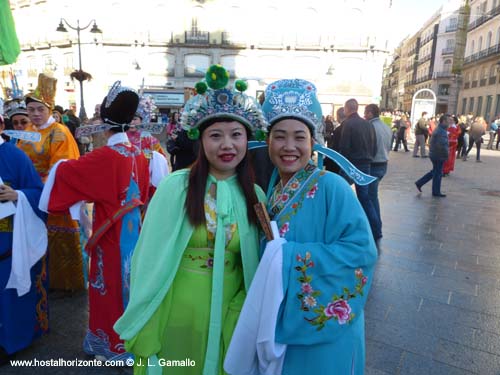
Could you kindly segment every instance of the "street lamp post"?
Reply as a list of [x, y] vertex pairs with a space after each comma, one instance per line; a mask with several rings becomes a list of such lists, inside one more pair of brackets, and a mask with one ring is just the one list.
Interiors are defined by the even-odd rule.
[[64, 25], [63, 22], [70, 28], [77, 31], [78, 58], [79, 60], [79, 69], [78, 73], [74, 77], [79, 81], [80, 87], [80, 108], [79, 117], [82, 121], [87, 119], [84, 103], [83, 81], [92, 78], [89, 74], [84, 72], [82, 69], [82, 60], [81, 47], [80, 32], [90, 27], [91, 24], [93, 23], [90, 33], [97, 33], [101, 34], [102, 32], [97, 26], [96, 22], [93, 18], [85, 27], [80, 27], [80, 22], [78, 18], [77, 23], [77, 27], [70, 25], [67, 20], [61, 17], [60, 23], [56, 30], [56, 31], [61, 32], [69, 32]]

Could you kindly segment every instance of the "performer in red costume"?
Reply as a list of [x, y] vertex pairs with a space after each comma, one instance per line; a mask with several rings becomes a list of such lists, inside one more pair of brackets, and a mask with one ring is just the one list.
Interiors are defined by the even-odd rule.
[[453, 116], [453, 125], [449, 126], [447, 132], [448, 132], [449, 146], [449, 156], [443, 167], [443, 175], [446, 176], [454, 170], [456, 155], [456, 151], [458, 142], [458, 138], [460, 134], [460, 129], [457, 124], [458, 124], [458, 118], [455, 116]]
[[89, 279], [89, 327], [84, 342], [84, 352], [103, 360], [124, 360], [132, 356], [125, 351], [124, 344], [112, 328], [117, 319], [122, 315], [128, 303], [130, 279], [130, 267], [133, 251], [138, 237], [141, 224], [141, 206], [148, 200], [149, 180], [149, 172], [147, 160], [141, 151], [131, 144], [125, 132], [133, 118], [139, 101], [137, 93], [131, 89], [121, 86], [119, 80], [113, 86], [101, 105], [101, 119], [107, 126], [107, 145], [86, 154], [78, 160], [70, 160], [55, 165], [48, 178], [40, 202], [40, 208], [55, 213], [62, 212], [81, 201], [94, 202], [94, 212], [93, 233], [86, 246], [86, 250], [91, 259]]

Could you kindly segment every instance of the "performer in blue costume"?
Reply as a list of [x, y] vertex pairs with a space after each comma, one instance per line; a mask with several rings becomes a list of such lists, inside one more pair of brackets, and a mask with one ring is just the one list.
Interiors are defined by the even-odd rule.
[[[366, 215], [349, 185], [338, 175], [318, 169], [311, 160], [315, 131], [321, 122], [322, 114], [313, 83], [298, 79], [274, 81], [266, 90], [263, 111], [269, 123], [269, 155], [279, 174], [279, 181], [268, 194], [268, 210], [271, 220], [276, 221], [279, 232], [267, 245], [244, 306], [225, 361], [225, 368], [228, 373], [241, 375], [256, 374], [276, 375], [329, 374], [363, 374], [365, 357], [364, 310], [377, 256], [376, 248]], [[254, 285], [260, 287], [260, 292], [254, 293]], [[269, 269], [262, 276], [260, 267]], [[248, 339], [255, 341], [255, 347]]]
[[[46, 260], [45, 256], [37, 260], [31, 270], [27, 272], [24, 289], [14, 285], [12, 272], [13, 254], [13, 230], [21, 230], [21, 236], [28, 236], [28, 228], [18, 228], [14, 226], [14, 214], [0, 219], [0, 362], [5, 361], [8, 356], [29, 346], [34, 339], [48, 331], [47, 278]], [[17, 201], [16, 216], [22, 204], [42, 221], [37, 223], [37, 228], [29, 228], [31, 236], [45, 236], [45, 248], [39, 248], [37, 254], [43, 254], [46, 250], [46, 232], [44, 223], [47, 217], [38, 210], [38, 204], [43, 185], [38, 174], [27, 156], [13, 144], [6, 142], [0, 137], [0, 175], [2, 182], [0, 182], [0, 201]], [[36, 230], [43, 228], [42, 233]]]

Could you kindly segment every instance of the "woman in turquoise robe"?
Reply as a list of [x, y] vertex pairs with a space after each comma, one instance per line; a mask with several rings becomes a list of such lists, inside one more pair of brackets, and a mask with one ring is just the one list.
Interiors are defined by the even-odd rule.
[[364, 307], [372, 280], [377, 251], [365, 213], [349, 185], [337, 175], [316, 168], [311, 159], [314, 132], [321, 120], [321, 108], [317, 99], [314, 85], [304, 80], [283, 80], [271, 84], [266, 91], [263, 110], [270, 124], [269, 151], [271, 159], [278, 169], [280, 180], [273, 190], [268, 203], [268, 209], [271, 219], [277, 222], [280, 234], [286, 241], [282, 249], [283, 263], [282, 270], [283, 292], [284, 297], [279, 310], [276, 328], [276, 342], [287, 345], [282, 375], [315, 374], [363, 374], [365, 353], [364, 322]]

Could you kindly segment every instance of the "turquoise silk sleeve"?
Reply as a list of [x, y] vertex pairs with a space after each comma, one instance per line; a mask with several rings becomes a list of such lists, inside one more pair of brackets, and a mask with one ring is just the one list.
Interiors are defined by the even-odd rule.
[[296, 213], [284, 212], [279, 217], [278, 223], [283, 230], [288, 241], [283, 248], [283, 284], [285, 297], [280, 309], [277, 331], [277, 342], [294, 345], [310, 345], [335, 342], [342, 335], [352, 329], [363, 326], [356, 324], [357, 317], [363, 317], [363, 311], [372, 279], [377, 253], [368, 222], [359, 202], [348, 185], [339, 177], [328, 173], [322, 176], [303, 198], [290, 206], [300, 208]]

